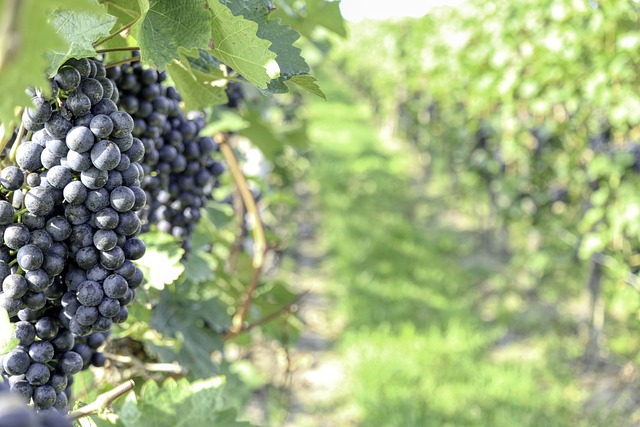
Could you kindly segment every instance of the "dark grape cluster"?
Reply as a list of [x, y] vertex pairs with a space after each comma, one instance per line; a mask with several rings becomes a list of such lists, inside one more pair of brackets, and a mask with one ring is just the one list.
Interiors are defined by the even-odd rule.
[[0, 251], [0, 307], [5, 308], [18, 327], [16, 335], [21, 344], [2, 358], [1, 373], [6, 374], [12, 389], [34, 403], [37, 409], [55, 408], [64, 411], [69, 395], [64, 393], [74, 374], [91, 364], [100, 365], [105, 361], [94, 351], [104, 340], [113, 323], [123, 323], [128, 317], [127, 304], [131, 302], [143, 280], [142, 272], [131, 262], [144, 256], [145, 245], [137, 236], [141, 230], [141, 222], [137, 214], [146, 204], [146, 193], [139, 187], [144, 173], [140, 162], [144, 156], [144, 144], [132, 135], [134, 122], [130, 115], [117, 109], [119, 94], [113, 81], [107, 78], [103, 64], [98, 59], [69, 60], [52, 79], [53, 97], [48, 98], [38, 91], [31, 91], [33, 106], [25, 109], [21, 122], [28, 133], [26, 140], [16, 141], [15, 160], [18, 166], [7, 167], [0, 172], [0, 184], [12, 201], [0, 200], [0, 226], [3, 230]]
[[72, 422], [62, 414], [54, 410], [47, 410], [36, 413], [16, 395], [10, 392], [10, 386], [7, 378], [3, 377], [0, 381], [0, 427], [72, 427]]
[[169, 233], [180, 239], [186, 252], [190, 251], [190, 237], [201, 215], [201, 210], [217, 183], [217, 178], [224, 170], [223, 164], [215, 160], [212, 155], [219, 148], [212, 138], [198, 135], [204, 126], [202, 116], [191, 120], [180, 109], [180, 96], [174, 87], [164, 87], [165, 74], [143, 66], [138, 62], [110, 69], [108, 75], [114, 79], [121, 95], [119, 106], [134, 118], [133, 134], [141, 139], [145, 149], [145, 154], [142, 164], [145, 174], [142, 185], [149, 201], [141, 216], [144, 223], [144, 230], [148, 230], [151, 224], [156, 224], [159, 230]]

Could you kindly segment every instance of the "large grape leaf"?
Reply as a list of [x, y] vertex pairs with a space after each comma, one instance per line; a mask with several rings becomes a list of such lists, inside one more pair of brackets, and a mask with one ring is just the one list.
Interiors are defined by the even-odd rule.
[[102, 11], [98, 12], [84, 11], [76, 11], [60, 9], [55, 9], [50, 16], [50, 23], [55, 29], [58, 35], [62, 37], [66, 42], [66, 49], [53, 49], [47, 52], [46, 57], [50, 62], [48, 72], [50, 76], [54, 75], [59, 67], [68, 59], [72, 57], [78, 58], [83, 57], [95, 56], [96, 52], [93, 46], [94, 42], [101, 37], [109, 35], [111, 29], [116, 21], [116, 17], [107, 14]]
[[14, 348], [18, 344], [18, 340], [13, 337], [13, 334], [15, 330], [15, 325], [10, 322], [9, 316], [7, 312], [4, 308], [0, 308], [0, 355], [6, 354]]
[[308, 76], [310, 69], [307, 63], [301, 55], [301, 50], [294, 45], [301, 35], [289, 26], [281, 24], [279, 19], [268, 20], [268, 15], [274, 8], [272, 0], [220, 0], [231, 10], [234, 15], [240, 15], [257, 23], [259, 28], [257, 34], [261, 38], [271, 41], [270, 50], [277, 54], [276, 58], [280, 71], [280, 75], [269, 82], [266, 92], [275, 93], [289, 93], [289, 88], [284, 81], [297, 84], [301, 81], [303, 89], [327, 99], [316, 83], [313, 90], [309, 90], [308, 80], [291, 80], [295, 76]]
[[14, 115], [14, 107], [25, 104], [30, 101], [24, 92], [25, 88], [37, 86], [45, 88], [50, 87], [46, 81], [45, 71], [50, 66], [45, 54], [48, 50], [67, 50], [67, 45], [63, 37], [59, 36], [53, 26], [50, 25], [48, 19], [50, 11], [58, 7], [66, 10], [105, 13], [99, 5], [91, 0], [22, 0], [16, 1], [0, 0], [0, 15], [2, 23], [0, 27], [0, 94], [0, 122], [9, 123]]
[[207, 0], [151, 0], [146, 15], [134, 26], [134, 36], [138, 42], [142, 52], [143, 59], [151, 63], [160, 69], [164, 69], [166, 65], [179, 58], [179, 48], [188, 50], [207, 47], [210, 43], [211, 33], [211, 17], [207, 8]]
[[180, 55], [180, 61], [175, 61], [167, 66], [167, 71], [181, 95], [187, 110], [199, 110], [227, 102], [227, 96], [225, 90], [225, 86], [226, 80], [222, 71], [218, 68], [210, 67], [206, 73], [200, 69], [192, 67], [191, 63], [185, 55]]
[[[226, 382], [224, 377], [218, 376], [190, 383], [185, 379], [167, 379], [160, 385], [151, 379], [142, 386], [139, 399], [131, 392], [120, 406], [116, 404], [117, 420], [113, 420], [113, 415], [103, 415], [114, 421], [116, 425], [126, 427], [173, 427], [184, 426], [197, 427], [201, 426], [230, 427], [247, 427], [251, 425], [237, 420], [238, 415], [235, 409], [226, 408], [222, 392]], [[113, 422], [106, 423], [95, 415], [96, 424], [100, 426], [113, 425]]]
[[256, 23], [238, 16], [234, 16], [229, 9], [216, 0], [208, 0], [212, 16], [212, 29], [211, 36], [212, 40], [211, 53], [244, 77], [250, 82], [263, 89], [267, 89], [267, 84], [271, 79], [268, 73], [267, 69], [277, 56], [269, 50], [271, 43], [257, 36], [258, 27]]

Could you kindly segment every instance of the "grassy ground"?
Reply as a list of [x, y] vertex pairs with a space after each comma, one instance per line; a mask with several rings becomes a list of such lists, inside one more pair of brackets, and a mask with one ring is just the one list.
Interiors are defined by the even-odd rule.
[[329, 294], [335, 303], [336, 315], [346, 317], [348, 323], [334, 350], [344, 363], [345, 377], [337, 398], [319, 412], [338, 412], [346, 406], [356, 407], [354, 419], [338, 421], [338, 425], [386, 426], [579, 426], [618, 425], [613, 417], [599, 422], [597, 413], [583, 411], [583, 403], [590, 392], [582, 387], [571, 362], [580, 352], [580, 345], [572, 332], [558, 326], [554, 317], [538, 313], [534, 321], [527, 321], [527, 312], [514, 310], [511, 315], [493, 315], [482, 297], [487, 278], [498, 273], [501, 265], [485, 253], [475, 232], [451, 226], [450, 213], [434, 195], [427, 197], [429, 183], [423, 183], [415, 154], [408, 148], [381, 140], [370, 111], [349, 88], [325, 75], [322, 80], [330, 102], [314, 101], [306, 113], [312, 124], [313, 154], [310, 180], [316, 190], [315, 202], [322, 218], [318, 237], [329, 252], [325, 266], [330, 272]]

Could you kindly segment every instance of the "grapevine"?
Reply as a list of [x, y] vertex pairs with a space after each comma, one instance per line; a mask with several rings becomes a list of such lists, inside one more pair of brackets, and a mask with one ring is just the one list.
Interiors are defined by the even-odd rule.
[[[203, 243], [198, 227], [214, 229], [215, 189], [230, 192], [223, 159], [235, 159], [232, 145], [226, 140], [221, 151], [218, 131], [206, 132], [223, 107], [238, 112], [243, 104], [239, 81], [255, 86], [264, 94], [287, 93], [293, 86], [324, 97], [294, 43], [299, 32], [269, 16], [275, 9], [266, 3], [248, 15], [239, 2], [192, 0], [175, 10], [170, 2], [58, 1], [25, 6], [22, 2], [0, 2], [0, 13], [9, 19], [0, 23], [0, 87], [5, 97], [0, 107], [0, 319], [6, 312], [9, 324], [0, 334], [10, 345], [0, 349], [0, 425], [66, 427], [74, 420], [111, 410], [117, 399], [135, 388], [131, 378], [85, 405], [78, 383], [93, 367], [108, 373], [125, 360], [141, 372], [136, 379], [147, 380], [153, 371], [175, 374], [176, 387], [211, 394], [209, 401], [222, 402], [218, 392], [221, 386], [212, 357], [184, 357], [183, 333], [170, 329], [172, 320], [193, 314], [187, 309], [171, 314], [166, 302], [177, 289], [185, 290], [174, 301], [176, 306], [201, 305], [189, 327], [205, 335], [199, 344], [210, 356], [219, 350], [208, 343], [227, 340], [291, 313], [300, 297], [286, 292], [274, 300], [277, 309], [256, 306], [267, 244], [255, 203], [248, 200], [259, 237], [252, 276], [240, 294], [229, 298], [223, 284], [213, 281], [226, 266], [215, 236]], [[207, 411], [205, 425], [231, 410], [221, 404]], [[268, 71], [270, 61], [287, 72], [282, 75]], [[150, 380], [134, 391], [143, 395], [154, 383]], [[140, 325], [159, 347], [148, 347]], [[235, 170], [234, 180], [245, 192], [248, 181], [239, 179]], [[130, 347], [117, 355], [128, 333]], [[234, 251], [233, 274], [240, 274], [235, 268], [239, 251]], [[12, 49], [2, 49], [10, 35]], [[167, 276], [154, 272], [167, 268]], [[114, 416], [134, 416], [131, 411]], [[291, 9], [291, 20], [300, 13]], [[254, 319], [249, 310], [262, 314]], [[202, 296], [193, 289], [206, 289]], [[194, 275], [193, 263], [200, 268]]]

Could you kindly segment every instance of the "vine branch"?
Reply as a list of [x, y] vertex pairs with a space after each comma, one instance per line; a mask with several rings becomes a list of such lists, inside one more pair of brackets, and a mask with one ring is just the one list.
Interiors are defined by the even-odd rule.
[[233, 244], [229, 258], [229, 266], [231, 272], [235, 272], [239, 255], [242, 248], [242, 242], [244, 235], [244, 228], [245, 220], [244, 222], [245, 212], [244, 205], [239, 191], [236, 191], [233, 196], [233, 207], [237, 220], [237, 226], [235, 240]]
[[130, 58], [127, 58], [120, 61], [115, 62], [111, 63], [105, 65], [105, 68], [112, 68], [121, 65], [133, 62], [140, 61], [141, 57], [134, 57]]
[[143, 372], [159, 372], [179, 375], [183, 375], [186, 373], [183, 367], [182, 367], [176, 363], [144, 363], [137, 359], [132, 357], [108, 353], [103, 353], [107, 359], [117, 363], [120, 363], [134, 366]]
[[252, 302], [253, 295], [257, 288], [264, 264], [264, 259], [267, 248], [263, 222], [261, 218], [254, 198], [249, 188], [248, 183], [241, 169], [233, 151], [229, 144], [228, 136], [221, 133], [216, 133], [213, 137], [218, 143], [240, 194], [247, 213], [253, 218], [254, 226], [252, 230], [254, 241], [253, 261], [252, 262], [253, 269], [250, 281], [241, 300], [241, 304], [233, 318], [230, 333], [239, 333], [243, 328], [244, 323]]
[[309, 292], [308, 290], [298, 295], [293, 301], [288, 303], [271, 313], [247, 325], [245, 325], [238, 331], [229, 330], [228, 332], [224, 334], [223, 338], [224, 342], [234, 338], [240, 334], [248, 332], [256, 327], [263, 325], [278, 317], [284, 313], [289, 313], [294, 311], [294, 306], [302, 300]]
[[125, 25], [118, 30], [102, 39], [97, 41], [93, 45], [94, 48], [112, 39], [121, 33], [128, 30], [134, 25], [138, 22], [139, 18], [135, 18], [131, 23]]
[[96, 53], [100, 54], [101, 53], [120, 52], [121, 51], [140, 51], [140, 47], [135, 46], [137, 47], [118, 47], [114, 48], [100, 49], [96, 50]]
[[76, 420], [99, 412], [107, 408], [119, 397], [131, 390], [132, 390], [135, 385], [134, 380], [130, 380], [109, 391], [98, 396], [94, 402], [82, 407], [68, 415], [68, 418], [72, 420]]

